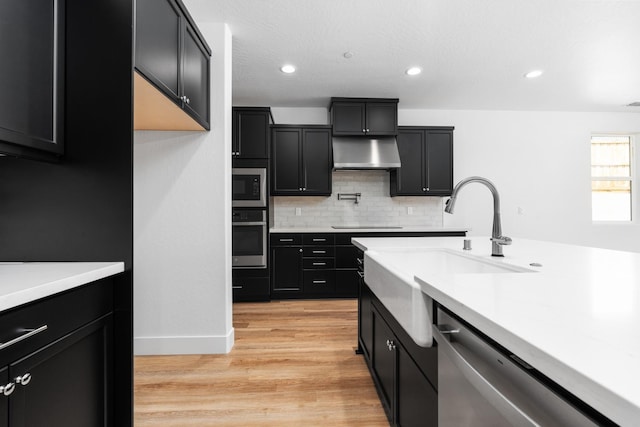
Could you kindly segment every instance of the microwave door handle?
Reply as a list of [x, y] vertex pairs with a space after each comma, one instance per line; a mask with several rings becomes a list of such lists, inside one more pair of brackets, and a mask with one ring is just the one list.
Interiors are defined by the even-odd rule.
[[486, 378], [459, 352], [455, 348], [444, 334], [456, 333], [460, 331], [442, 330], [436, 325], [432, 325], [433, 335], [437, 342], [439, 349], [444, 352], [453, 363], [459, 371], [473, 386], [479, 392], [513, 425], [524, 426], [539, 427], [539, 424], [514, 403], [509, 398], [503, 394]]

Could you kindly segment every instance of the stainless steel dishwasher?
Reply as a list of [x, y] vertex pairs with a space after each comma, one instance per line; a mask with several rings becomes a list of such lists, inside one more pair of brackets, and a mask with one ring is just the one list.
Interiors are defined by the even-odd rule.
[[546, 426], [579, 427], [602, 425], [596, 422], [531, 374], [532, 368], [514, 355], [505, 355], [459, 320], [450, 315], [439, 307], [437, 311], [437, 325], [432, 326], [438, 347], [438, 427], [457, 427]]

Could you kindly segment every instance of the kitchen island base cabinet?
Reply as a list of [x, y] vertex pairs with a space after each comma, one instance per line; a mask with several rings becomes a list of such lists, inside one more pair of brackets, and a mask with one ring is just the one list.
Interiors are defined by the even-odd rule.
[[6, 344], [32, 330], [37, 331], [0, 350], [0, 385], [3, 389], [0, 399], [0, 427], [30, 427], [53, 426], [78, 427], [105, 427], [114, 425], [115, 372], [114, 295], [114, 280], [104, 279], [0, 313], [0, 341]]
[[364, 357], [371, 374], [383, 407], [391, 425], [407, 427], [436, 427], [438, 422], [437, 367], [437, 348], [424, 348], [416, 345], [365, 284], [361, 284], [358, 307], [359, 329], [359, 351]]

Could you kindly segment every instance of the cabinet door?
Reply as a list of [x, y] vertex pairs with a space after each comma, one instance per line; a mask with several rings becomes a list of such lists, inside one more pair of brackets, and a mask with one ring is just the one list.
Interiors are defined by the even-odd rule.
[[[5, 394], [0, 394], [0, 427], [4, 427], [8, 426], [8, 407], [9, 397], [4, 395]], [[4, 367], [3, 369], [0, 369], [0, 386], [4, 386], [9, 383], [8, 368]]]
[[184, 102], [183, 106], [188, 113], [206, 129], [209, 129], [209, 96], [210, 92], [209, 71], [209, 55], [201, 44], [196, 33], [187, 23], [184, 36], [182, 67], [182, 75]]
[[85, 326], [15, 363], [10, 366], [10, 378], [25, 377], [28, 373], [31, 379], [24, 385], [16, 385], [16, 389], [10, 397], [10, 425], [17, 427], [54, 426], [77, 427], [104, 427], [112, 425], [111, 416], [113, 373], [112, 338], [112, 321], [110, 315]]
[[303, 190], [305, 194], [314, 195], [331, 195], [331, 170], [332, 160], [331, 135], [329, 129], [303, 129], [302, 138], [303, 143], [302, 148], [302, 156], [303, 162], [302, 175]]
[[32, 0], [28, 1], [0, 1], [0, 57], [3, 61], [0, 70], [0, 153], [33, 157], [47, 156], [42, 151], [58, 155], [63, 153], [64, 98], [65, 18], [64, 0]]
[[301, 129], [293, 128], [295, 129], [273, 129], [272, 134], [272, 168], [271, 181], [272, 195], [278, 195], [297, 194], [301, 192], [302, 187], [300, 177], [301, 149], [300, 151]]
[[234, 145], [233, 150], [237, 159], [268, 159], [269, 123], [269, 113], [257, 111], [240, 111], [236, 110], [234, 113], [235, 124], [234, 125], [234, 137], [233, 135]]
[[426, 133], [426, 185], [430, 194], [446, 196], [451, 194], [453, 190], [453, 135], [452, 131], [442, 131], [428, 130]]
[[147, 78], [176, 103], [180, 95], [180, 56], [181, 14], [176, 3], [172, 0], [136, 0], [136, 32], [135, 65], [142, 73]]
[[302, 248], [297, 246], [291, 247], [273, 247], [271, 251], [272, 291], [280, 293], [287, 293], [294, 294], [302, 292], [303, 287], [302, 282]]
[[372, 309], [373, 317], [373, 369], [378, 379], [381, 391], [382, 403], [385, 410], [390, 420], [393, 420], [393, 415], [395, 412], [395, 405], [396, 353], [396, 339], [393, 333], [386, 323], [376, 310]]
[[391, 172], [390, 179], [391, 186], [390, 191], [390, 195], [422, 195], [426, 188], [424, 166], [425, 162], [424, 141], [424, 131], [420, 130], [400, 130], [397, 137], [397, 142], [401, 164], [400, 168]]
[[366, 104], [366, 131], [367, 135], [396, 135], [398, 130], [397, 127], [397, 104], [389, 102], [380, 103], [374, 102], [370, 102]]
[[438, 411], [437, 393], [412, 359], [402, 346], [398, 346], [397, 352], [398, 360], [398, 381], [397, 396], [398, 408], [396, 420], [396, 425], [404, 427], [438, 427]]
[[363, 135], [366, 133], [365, 112], [365, 104], [356, 102], [334, 102], [332, 106], [332, 115], [333, 135]]

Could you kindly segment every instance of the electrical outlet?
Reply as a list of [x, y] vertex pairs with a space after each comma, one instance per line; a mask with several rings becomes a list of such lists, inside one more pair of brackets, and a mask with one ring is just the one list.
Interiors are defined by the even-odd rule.
[[301, 216], [302, 212], [302, 209], [300, 207], [296, 207], [295, 210], [295, 215], [297, 216]]
[[413, 215], [413, 207], [407, 207], [407, 214], [409, 215]]
[[524, 208], [520, 207], [517, 207], [517, 214], [520, 215], [525, 215], [525, 211]]

